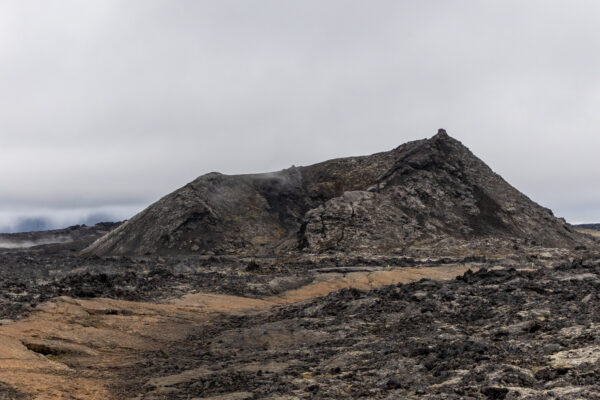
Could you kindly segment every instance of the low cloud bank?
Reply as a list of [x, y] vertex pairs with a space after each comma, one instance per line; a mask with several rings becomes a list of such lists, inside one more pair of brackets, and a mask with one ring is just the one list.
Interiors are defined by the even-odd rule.
[[[60, 229], [75, 225], [93, 225], [100, 222], [114, 222], [128, 219], [144, 208], [144, 204], [134, 206], [117, 206], [89, 209], [56, 209], [5, 211], [0, 210], [0, 233], [14, 233]], [[3, 247], [1, 242], [0, 247]]]

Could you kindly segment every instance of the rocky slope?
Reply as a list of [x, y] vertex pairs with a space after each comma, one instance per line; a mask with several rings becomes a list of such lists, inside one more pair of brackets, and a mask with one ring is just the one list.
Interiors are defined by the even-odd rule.
[[511, 186], [459, 142], [441, 130], [433, 138], [405, 143], [392, 151], [367, 156], [339, 159], [304, 167], [294, 167], [274, 173], [230, 176], [214, 173], [205, 175], [163, 198], [87, 248], [85, 254], [104, 255], [132, 255], [186, 253], [261, 256], [295, 254], [300, 251], [315, 254], [326, 252], [384, 254], [408, 254], [415, 248], [458, 247], [466, 243], [484, 243], [487, 238], [501, 239], [510, 246], [527, 245], [569, 248], [592, 242], [550, 211], [538, 205]]

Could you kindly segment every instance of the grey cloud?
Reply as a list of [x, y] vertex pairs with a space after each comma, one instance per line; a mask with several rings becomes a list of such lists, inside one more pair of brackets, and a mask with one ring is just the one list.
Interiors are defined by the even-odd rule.
[[50, 214], [82, 209], [81, 215], [103, 207], [126, 208], [134, 212], [199, 175], [214, 170], [226, 173], [260, 172], [313, 163], [329, 158], [388, 150], [408, 140], [431, 136], [440, 126], [447, 129], [520, 190], [571, 221], [599, 221], [600, 191], [591, 184], [600, 165], [597, 155], [600, 137], [593, 131], [600, 121], [596, 108], [600, 100], [600, 33], [596, 23], [600, 5], [592, 1], [374, 1], [336, 0], [252, 1], [56, 1], [0, 2], [0, 170], [0, 212], [22, 217], [22, 209]]
[[59, 208], [21, 208], [17, 207], [9, 208], [8, 211], [0, 211], [0, 233], [6, 233], [36, 231], [41, 230], [56, 229], [79, 224], [93, 225], [99, 222], [110, 221], [121, 221], [127, 219], [136, 212], [140, 210], [143, 205], [137, 204], [130, 206], [105, 206], [89, 208], [79, 208], [75, 207]]

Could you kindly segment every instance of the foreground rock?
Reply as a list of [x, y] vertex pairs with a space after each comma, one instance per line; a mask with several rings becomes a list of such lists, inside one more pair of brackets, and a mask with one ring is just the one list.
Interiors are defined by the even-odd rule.
[[492, 258], [471, 255], [460, 258], [360, 257], [319, 256], [300, 258], [247, 259], [221, 256], [189, 256], [80, 258], [69, 243], [0, 250], [0, 399], [203, 399], [378, 398], [481, 399], [600, 398], [600, 346], [596, 333], [600, 323], [600, 254], [593, 251], [527, 248], [525, 253]]
[[173, 399], [196, 398], [228, 398], [245, 393], [251, 399], [323, 398], [424, 399], [600, 399], [600, 345], [596, 334], [600, 321], [600, 258], [568, 261], [554, 267], [469, 271], [450, 283], [428, 280], [365, 291], [351, 289], [339, 291], [308, 303], [289, 306], [249, 316], [237, 316], [200, 328], [185, 341], [172, 348], [167, 359], [154, 358], [146, 368], [153, 371], [154, 377], [135, 389], [142, 393], [140, 399], [157, 399], [166, 394]]
[[[201, 370], [185, 371], [172, 377], [170, 368], [164, 370], [165, 376], [153, 376], [156, 372], [152, 360], [157, 357], [164, 360], [169, 358], [172, 349], [186, 343], [200, 328], [209, 330], [216, 325], [229, 326], [229, 318], [222, 315], [237, 315], [267, 311], [278, 306], [314, 299], [342, 288], [357, 287], [365, 289], [377, 288], [391, 283], [415, 281], [423, 277], [450, 279], [466, 270], [466, 266], [444, 266], [428, 268], [412, 268], [380, 271], [372, 273], [356, 272], [343, 277], [335, 275], [322, 276], [314, 283], [273, 296], [260, 299], [220, 294], [194, 293], [162, 304], [105, 299], [80, 300], [67, 297], [59, 297], [35, 307], [29, 317], [16, 322], [0, 325], [0, 397], [31, 399], [96, 399], [100, 400], [134, 398], [147, 392], [148, 398], [173, 398], [174, 391], [168, 387], [189, 382], [203, 375]], [[256, 361], [255, 368], [269, 369]], [[251, 392], [245, 392], [248, 398], [255, 398]], [[160, 390], [152, 389], [156, 385]]]
[[455, 250], [466, 244], [481, 248], [487, 239], [497, 240], [496, 247], [540, 246], [569, 248], [593, 243], [586, 236], [574, 231], [564, 220], [556, 218], [551, 211], [538, 205], [512, 187], [461, 144], [441, 130], [434, 138], [407, 143], [389, 152], [360, 157], [333, 160], [305, 167], [295, 167], [275, 173], [231, 176], [214, 173], [202, 176], [184, 187], [168, 195], [87, 248], [85, 254], [108, 255], [181, 254], [230, 254], [250, 256], [291, 255], [300, 252], [319, 254], [329, 252], [409, 255], [422, 248]]

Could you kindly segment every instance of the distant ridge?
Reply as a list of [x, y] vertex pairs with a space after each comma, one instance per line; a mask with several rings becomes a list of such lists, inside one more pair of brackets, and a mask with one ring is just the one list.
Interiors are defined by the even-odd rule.
[[600, 231], [600, 223], [596, 223], [592, 224], [581, 224], [575, 225], [575, 227], [580, 228], [596, 230]]
[[[21, 233], [54, 230], [69, 228], [68, 224], [61, 223], [48, 217], [39, 216], [37, 217], [23, 217], [17, 218], [13, 224], [0, 225], [0, 234], [5, 233]], [[96, 213], [75, 220], [75, 223], [70, 225], [93, 225], [108, 221], [115, 221], [112, 216], [102, 213]]]
[[335, 253], [402, 254], [410, 249], [451, 245], [456, 246], [478, 240], [494, 239], [542, 246], [571, 248], [589, 241], [588, 237], [577, 232], [562, 219], [556, 218], [549, 209], [540, 206], [511, 186], [459, 142], [441, 129], [431, 138], [406, 143], [391, 151], [365, 156], [336, 159], [304, 167], [295, 167], [272, 173], [229, 176], [217, 173], [206, 174], [163, 198], [87, 248], [84, 254], [107, 255], [136, 255], [182, 253], [263, 256], [302, 253]]

